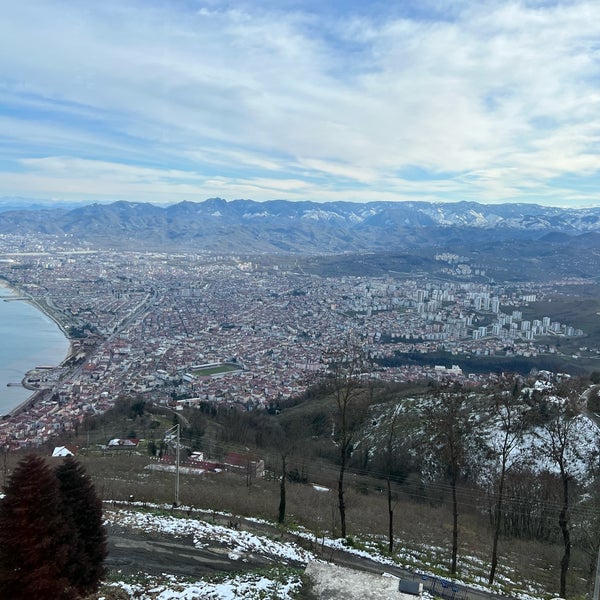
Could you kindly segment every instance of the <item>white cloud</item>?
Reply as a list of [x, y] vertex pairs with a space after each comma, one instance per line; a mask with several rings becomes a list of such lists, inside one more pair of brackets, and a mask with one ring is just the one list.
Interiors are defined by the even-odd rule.
[[[599, 177], [600, 110], [598, 30], [600, 4], [583, 2], [532, 7], [516, 2], [465, 5], [446, 20], [358, 18], [355, 14], [319, 25], [313, 16], [253, 9], [221, 10], [218, 4], [200, 5], [193, 13], [182, 3], [107, 2], [98, 4], [76, 4], [55, 0], [26, 0], [6, 6], [0, 26], [0, 101], [12, 109], [1, 119], [6, 140], [0, 140], [0, 156], [42, 157], [62, 156], [81, 157], [97, 167], [89, 172], [79, 163], [71, 180], [53, 163], [31, 161], [0, 170], [1, 193], [24, 193], [18, 170], [23, 165], [57, 194], [85, 181], [84, 196], [93, 177], [106, 177], [105, 192], [121, 197], [140, 194], [158, 182], [175, 193], [191, 184], [189, 193], [202, 194], [199, 182], [218, 182], [225, 197], [299, 197], [308, 192], [314, 197], [479, 199], [485, 201], [554, 198], [551, 181], [566, 174]], [[437, 176], [410, 183], [397, 175], [412, 166]], [[559, 191], [589, 202], [588, 192], [574, 188]], [[162, 163], [169, 174], [143, 165]], [[112, 184], [107, 171], [96, 169], [99, 164], [115, 171]], [[141, 165], [132, 180], [133, 164]]]

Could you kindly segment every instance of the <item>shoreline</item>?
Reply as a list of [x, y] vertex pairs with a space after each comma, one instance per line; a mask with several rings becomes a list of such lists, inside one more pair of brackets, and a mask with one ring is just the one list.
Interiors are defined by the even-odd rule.
[[6, 414], [1, 417], [4, 419], [16, 417], [33, 407], [33, 406], [44, 398], [44, 392], [47, 390], [37, 390], [31, 395], [26, 399]]
[[[27, 302], [32, 306], [51, 320], [59, 329], [68, 343], [67, 355], [56, 365], [61, 368], [74, 354], [73, 340], [68, 334], [63, 324], [50, 310], [45, 303], [41, 303], [36, 300], [29, 294], [16, 287], [5, 279], [0, 279], [0, 289], [4, 288], [15, 294], [16, 298], [2, 298], [5, 300], [23, 301]], [[38, 402], [44, 398], [46, 390], [33, 390], [24, 385], [23, 382], [30, 371], [36, 368], [35, 364], [25, 371], [21, 384], [23, 388], [33, 392], [33, 393], [20, 403], [1, 417], [3, 419], [15, 417], [30, 409]]]
[[24, 301], [28, 302], [53, 321], [57, 326], [69, 344], [67, 354], [63, 360], [56, 366], [62, 367], [74, 355], [74, 340], [69, 335], [64, 325], [50, 310], [45, 303], [43, 304], [28, 295], [24, 297]]

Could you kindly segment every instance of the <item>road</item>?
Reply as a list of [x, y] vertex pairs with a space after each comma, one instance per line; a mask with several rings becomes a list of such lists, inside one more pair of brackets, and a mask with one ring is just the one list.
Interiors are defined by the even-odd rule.
[[[184, 538], [158, 533], [140, 533], [120, 526], [110, 525], [108, 530], [109, 538], [109, 554], [105, 565], [110, 569], [128, 574], [143, 572], [153, 575], [167, 574], [191, 577], [201, 577], [219, 572], [237, 572], [284, 564], [299, 567], [306, 566], [302, 563], [266, 553], [246, 553], [242, 556], [232, 557], [228, 548], [213, 539], [193, 540], [191, 535]], [[322, 553], [309, 548], [324, 560], [353, 569], [378, 574], [385, 572], [404, 580], [423, 582], [426, 589], [434, 588], [437, 596], [455, 600], [498, 600], [507, 598], [483, 591], [450, 584], [439, 578], [423, 580], [421, 575], [398, 567], [389, 566], [342, 550], [333, 550], [326, 547]], [[257, 534], [295, 542], [304, 547], [313, 546], [310, 542], [293, 534], [285, 533], [273, 526], [239, 519], [240, 528]]]
[[180, 576], [194, 576], [201, 577], [219, 572], [235, 572], [273, 565], [273, 561], [254, 556], [251, 562], [243, 562], [229, 557], [227, 548], [210, 547], [206, 548], [197, 548], [191, 538], [183, 539], [165, 535], [137, 533], [126, 529], [111, 527], [109, 531], [109, 553], [106, 563], [108, 569], [130, 574], [142, 572], [152, 575], [170, 574]]

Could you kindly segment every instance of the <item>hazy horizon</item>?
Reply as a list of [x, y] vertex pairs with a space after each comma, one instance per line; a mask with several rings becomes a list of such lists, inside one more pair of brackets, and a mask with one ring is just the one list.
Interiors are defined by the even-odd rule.
[[120, 198], [110, 199], [66, 200], [57, 198], [0, 197], [0, 207], [8, 204], [12, 205], [22, 202], [32, 206], [38, 205], [43, 206], [69, 206], [76, 207], [94, 204], [108, 205], [120, 202], [135, 204], [147, 204], [163, 208], [186, 202], [201, 203], [211, 200], [222, 200], [228, 203], [240, 201], [247, 201], [260, 203], [273, 202], [309, 202], [317, 204], [325, 204], [329, 202], [345, 202], [351, 204], [367, 204], [376, 202], [395, 203], [407, 203], [426, 202], [431, 204], [452, 205], [463, 203], [472, 203], [484, 206], [523, 205], [538, 206], [548, 208], [574, 210], [582, 210], [600, 208], [600, 202], [593, 204], [578, 206], [573, 206], [554, 204], [542, 204], [534, 202], [481, 202], [474, 200], [435, 200], [431, 201], [415, 199], [398, 201], [382, 200], [362, 201], [354, 200], [338, 200], [322, 201], [300, 198], [292, 200], [284, 198], [277, 198], [261, 200], [257, 200], [250, 198], [237, 198], [209, 197], [201, 199], [188, 200], [184, 198], [173, 201], [131, 200]]

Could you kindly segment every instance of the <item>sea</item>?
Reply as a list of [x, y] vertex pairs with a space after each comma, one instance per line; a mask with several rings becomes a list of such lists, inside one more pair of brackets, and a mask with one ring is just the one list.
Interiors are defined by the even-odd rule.
[[[0, 284], [0, 416], [5, 415], [31, 396], [33, 392], [22, 387], [20, 383], [27, 371], [41, 365], [57, 366], [68, 356], [69, 342], [56, 323], [32, 304], [19, 298], [18, 292]], [[6, 384], [20, 384], [15, 386]]]

